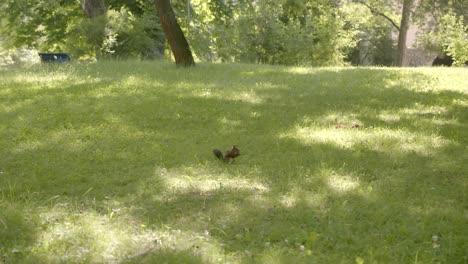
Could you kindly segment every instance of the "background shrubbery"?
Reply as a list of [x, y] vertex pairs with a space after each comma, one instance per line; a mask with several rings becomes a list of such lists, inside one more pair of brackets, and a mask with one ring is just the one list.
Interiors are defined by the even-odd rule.
[[[397, 28], [390, 21], [398, 22], [401, 18], [401, 6], [381, 0], [367, 0], [364, 4], [357, 1], [333, 0], [306, 1], [300, 0], [261, 0], [257, 1], [241, 0], [172, 0], [172, 4], [179, 22], [189, 42], [194, 56], [200, 61], [323, 66], [353, 64], [395, 65]], [[106, 0], [107, 12], [103, 17], [90, 19], [83, 13], [80, 0], [61, 2], [57, 0], [42, 1], [26, 0], [4, 0], [0, 5], [4, 15], [0, 22], [0, 45], [5, 51], [19, 48], [67, 52], [75, 59], [131, 58], [148, 59], [160, 58], [169, 52], [152, 0], [140, 0], [129, 3], [121, 0]], [[468, 9], [467, 1], [455, 0], [448, 2], [440, 0], [429, 0], [417, 4], [413, 11], [411, 24], [421, 27], [418, 45], [424, 49], [452, 55], [459, 65], [468, 59], [466, 16], [462, 11]], [[386, 17], [371, 11], [377, 10]]]

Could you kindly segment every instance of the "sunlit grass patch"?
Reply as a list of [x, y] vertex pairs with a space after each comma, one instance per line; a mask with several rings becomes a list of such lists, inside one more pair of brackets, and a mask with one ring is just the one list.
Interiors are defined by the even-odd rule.
[[445, 115], [448, 111], [447, 107], [443, 106], [425, 106], [417, 103], [412, 107], [408, 107], [400, 110], [399, 113], [403, 115]]
[[31, 259], [36, 259], [42, 262], [66, 262], [80, 260], [94, 263], [125, 262], [141, 262], [150, 252], [154, 259], [166, 259], [168, 250], [172, 256], [189, 250], [193, 255], [210, 262], [222, 258], [223, 251], [217, 241], [212, 239], [208, 230], [198, 233], [190, 231], [184, 231], [177, 229], [172, 229], [168, 226], [148, 226], [129, 215], [127, 211], [116, 208], [109, 208], [108, 214], [101, 214], [94, 211], [83, 211], [70, 208], [71, 204], [65, 203], [58, 203], [50, 210], [40, 209], [41, 225], [48, 227], [37, 235], [37, 241], [31, 248]]
[[334, 175], [328, 179], [328, 185], [333, 189], [340, 192], [346, 192], [355, 190], [359, 185], [359, 180], [355, 178], [348, 176]]
[[84, 260], [92, 262], [114, 262], [124, 259], [129, 255], [151, 245], [158, 237], [153, 231], [145, 230], [141, 227], [129, 225], [118, 221], [113, 221], [112, 215], [99, 215], [92, 211], [84, 212], [75, 211], [73, 212], [66, 212], [67, 208], [54, 207], [51, 211], [41, 214], [42, 224], [49, 227], [38, 234], [38, 242], [32, 249], [35, 255], [45, 260], [53, 262]]
[[225, 91], [220, 91], [219, 89], [211, 88], [207, 88], [204, 84], [201, 88], [192, 90], [192, 95], [196, 97], [205, 98], [212, 98], [233, 101], [238, 101], [253, 104], [259, 104], [265, 101], [254, 90], [246, 91], [236, 91], [238, 92], [231, 91], [226, 96]]
[[187, 167], [175, 169], [157, 168], [155, 172], [162, 184], [166, 185], [166, 188], [174, 190], [177, 193], [193, 192], [201, 194], [208, 194], [211, 192], [222, 189], [229, 191], [244, 191], [258, 193], [264, 193], [269, 191], [269, 187], [262, 183], [255, 180], [238, 176], [233, 177], [232, 175], [217, 172], [205, 167]]
[[454, 144], [453, 142], [438, 135], [421, 133], [422, 132], [411, 132], [400, 129], [368, 128], [361, 129], [357, 128], [344, 129], [336, 128], [326, 128], [304, 127], [296, 126], [292, 131], [280, 134], [280, 138], [294, 138], [305, 144], [310, 145], [317, 143], [329, 143], [341, 148], [349, 149], [356, 148], [367, 148], [371, 150], [390, 153], [399, 152], [411, 152], [423, 155], [430, 155], [436, 153], [441, 148]]

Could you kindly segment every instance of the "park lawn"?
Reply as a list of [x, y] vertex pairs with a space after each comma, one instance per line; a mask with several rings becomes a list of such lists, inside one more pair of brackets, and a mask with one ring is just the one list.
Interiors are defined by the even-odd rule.
[[[0, 69], [0, 263], [377, 263], [468, 263], [467, 151], [468, 139], [468, 68], [311, 68], [229, 64], [200, 64], [188, 70], [163, 62], [135, 62], [130, 61], [87, 64], [41, 65], [30, 67]], [[242, 155], [232, 164], [226, 164], [213, 157], [212, 148], [229, 149], [232, 144], [238, 144]]]

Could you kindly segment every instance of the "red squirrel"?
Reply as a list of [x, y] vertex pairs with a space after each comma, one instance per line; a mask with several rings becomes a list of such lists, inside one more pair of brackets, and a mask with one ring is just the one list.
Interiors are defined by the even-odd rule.
[[231, 150], [226, 151], [226, 152], [223, 156], [223, 154], [220, 150], [216, 149], [213, 150], [214, 155], [219, 159], [224, 161], [227, 162], [234, 161], [234, 159], [240, 155], [240, 149], [236, 146], [238, 145], [233, 145]]

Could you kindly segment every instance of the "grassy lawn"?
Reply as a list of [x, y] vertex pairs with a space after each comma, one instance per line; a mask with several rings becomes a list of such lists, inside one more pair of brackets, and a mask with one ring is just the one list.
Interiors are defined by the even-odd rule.
[[[95, 64], [45, 65], [28, 68], [0, 69], [0, 263], [358, 263], [468, 263], [468, 203], [467, 199], [468, 143], [468, 69], [458, 68], [303, 68], [248, 65], [219, 65], [201, 64], [192, 69], [178, 69], [171, 64], [156, 62], [103, 62]], [[232, 164], [223, 163], [213, 157], [212, 148], [226, 150], [233, 144], [238, 144], [242, 155]], [[336, 128], [337, 122], [347, 127]]]

